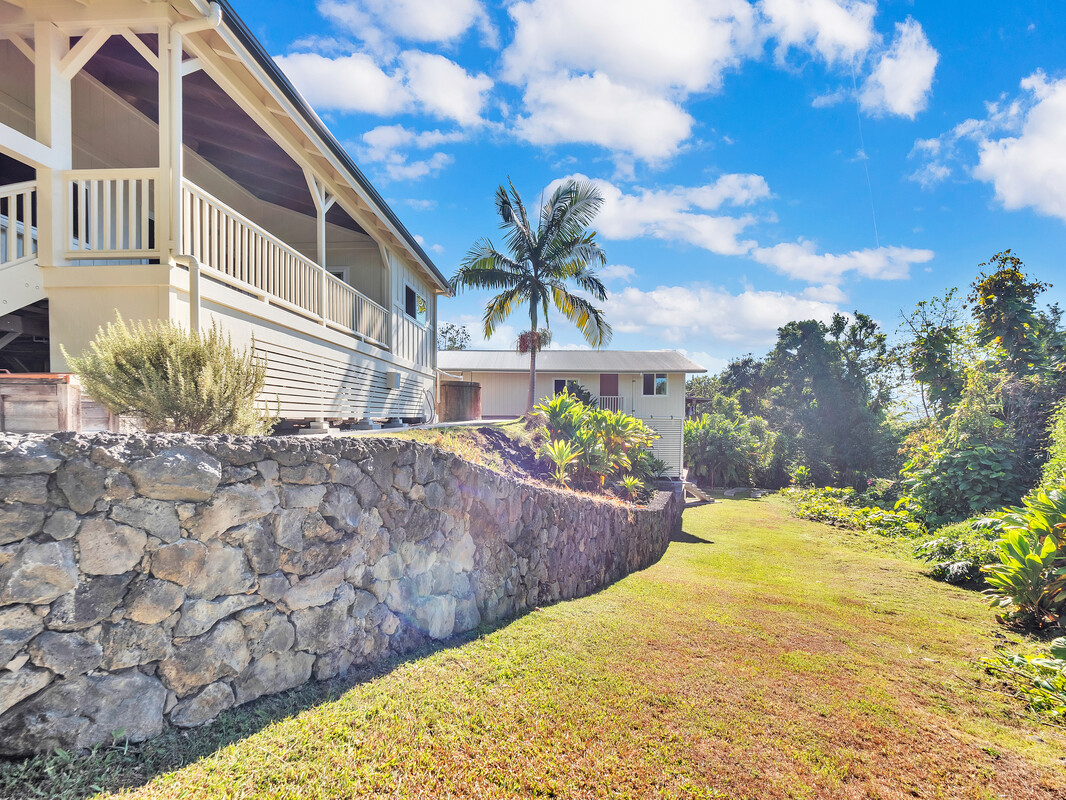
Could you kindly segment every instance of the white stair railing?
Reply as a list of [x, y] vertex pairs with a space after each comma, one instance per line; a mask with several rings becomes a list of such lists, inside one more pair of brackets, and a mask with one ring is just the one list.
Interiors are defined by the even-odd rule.
[[205, 267], [211, 269], [211, 276], [264, 300], [381, 347], [387, 347], [388, 311], [344, 282], [329, 274], [319, 265], [188, 180], [183, 182], [183, 213], [182, 252], [195, 257]]
[[159, 169], [155, 168], [139, 169], [108, 169], [67, 171], [65, 175], [67, 185], [66, 200], [67, 228], [71, 247], [65, 256], [71, 260], [139, 260], [162, 257], [155, 231]]
[[36, 257], [37, 251], [36, 223], [34, 215], [36, 207], [36, 181], [29, 181], [21, 183], [0, 186], [0, 268], [11, 266], [31, 260]]

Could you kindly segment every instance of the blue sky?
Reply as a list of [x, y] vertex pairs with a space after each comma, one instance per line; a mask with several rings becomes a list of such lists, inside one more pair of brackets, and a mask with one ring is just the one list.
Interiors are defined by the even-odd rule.
[[[469, 0], [322, 0], [298, 5], [280, 0], [235, 0], [237, 9], [447, 275], [480, 236], [499, 238], [492, 200], [495, 188], [509, 176], [530, 205], [555, 181], [579, 175], [597, 181], [607, 201], [595, 227], [609, 258], [607, 316], [616, 329], [612, 349], [682, 348], [714, 372], [733, 356], [765, 352], [784, 322], [857, 309], [871, 314], [893, 333], [901, 310], [950, 286], [966, 287], [991, 254], [1012, 247], [1035, 276], [1054, 282], [1066, 269], [1066, 29], [1058, 2], [861, 2], [857, 0], [523, 0], [498, 4]], [[467, 324], [480, 344], [479, 322], [486, 294], [469, 293], [440, 301], [440, 320]], [[580, 333], [556, 318], [556, 346], [579, 346]], [[517, 317], [486, 346], [508, 349], [523, 321]], [[1066, 305], [1065, 284], [1046, 295]]]

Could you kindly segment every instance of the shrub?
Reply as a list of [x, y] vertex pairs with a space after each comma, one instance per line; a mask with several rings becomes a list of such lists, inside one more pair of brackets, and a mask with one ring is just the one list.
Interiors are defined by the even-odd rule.
[[794, 504], [797, 516], [843, 528], [866, 531], [886, 536], [912, 538], [923, 535], [925, 530], [921, 523], [903, 506], [890, 511], [867, 503], [865, 496], [850, 488], [804, 488], [794, 487], [784, 491]]
[[915, 545], [914, 552], [916, 557], [932, 564], [931, 577], [956, 585], [970, 585], [984, 582], [981, 567], [998, 561], [996, 544], [999, 534], [995, 529], [980, 524], [979, 520], [971, 519], [965, 521], [944, 526], [931, 533], [930, 538]]
[[1052, 488], [1060, 484], [1066, 476], [1066, 400], [1062, 400], [1057, 406], [1050, 419], [1048, 427], [1049, 442], [1048, 453], [1048, 459], [1043, 468], [1040, 486], [1044, 488]]
[[996, 545], [999, 562], [984, 568], [986, 580], [991, 587], [988, 592], [992, 606], [1007, 610], [999, 620], [1022, 628], [1042, 628], [1059, 624], [1066, 598], [1066, 481], [1058, 488], [1050, 491], [1038, 490], [1024, 500], [1022, 507], [999, 512], [988, 519], [986, 523], [1001, 535]]
[[[534, 411], [552, 444], [541, 451], [555, 466], [553, 473], [559, 482], [562, 474], [569, 480], [569, 466], [576, 465], [574, 479], [586, 489], [603, 491], [610, 479], [632, 475], [639, 481], [665, 469], [665, 464], [652, 457], [648, 450], [659, 435], [641, 421], [629, 415], [590, 406], [565, 391], [535, 407]], [[560, 463], [565, 457], [567, 466], [559, 473]]]
[[1002, 653], [981, 659], [987, 672], [1002, 678], [1024, 699], [1031, 710], [1048, 716], [1058, 723], [1066, 722], [1066, 638], [1057, 638], [1051, 643], [1047, 653], [1032, 655]]
[[113, 414], [137, 417], [149, 432], [188, 432], [204, 434], [267, 434], [277, 421], [265, 408], [254, 405], [265, 384], [265, 369], [250, 352], [237, 353], [215, 322], [207, 332], [193, 334], [169, 322], [128, 324], [119, 317], [101, 330], [83, 355], [74, 357], [63, 351], [73, 371], [79, 376], [87, 394]]
[[552, 475], [559, 485], [564, 486], [569, 485], [570, 473], [574, 465], [581, 457], [581, 451], [570, 442], [562, 440], [555, 440], [544, 444], [541, 449], [541, 455], [551, 461], [553, 466]]

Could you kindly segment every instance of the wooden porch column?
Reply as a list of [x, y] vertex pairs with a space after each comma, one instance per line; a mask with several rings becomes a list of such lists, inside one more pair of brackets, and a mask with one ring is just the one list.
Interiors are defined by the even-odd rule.
[[328, 193], [323, 182], [319, 181], [313, 173], [305, 170], [305, 176], [316, 210], [316, 260], [321, 269], [319, 308], [322, 326], [326, 324], [327, 299], [326, 242], [326, 214], [335, 202], [336, 198]]
[[58, 266], [67, 264], [63, 256], [70, 247], [66, 216], [69, 201], [64, 186], [64, 171], [72, 169], [72, 124], [71, 79], [63, 74], [60, 63], [69, 51], [69, 38], [50, 22], [37, 22], [34, 29], [35, 43], [35, 109], [36, 139], [52, 150], [48, 167], [38, 166], [37, 173], [38, 192], [37, 199], [38, 255], [41, 266]]

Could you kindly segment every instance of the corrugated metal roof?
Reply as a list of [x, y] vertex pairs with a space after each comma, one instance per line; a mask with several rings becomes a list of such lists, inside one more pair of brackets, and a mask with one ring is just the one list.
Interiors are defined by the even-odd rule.
[[[707, 370], [675, 350], [639, 351], [599, 350], [545, 350], [537, 354], [537, 371], [560, 373], [705, 373]], [[529, 356], [512, 351], [492, 350], [439, 351], [437, 367], [446, 372], [529, 372]]]

